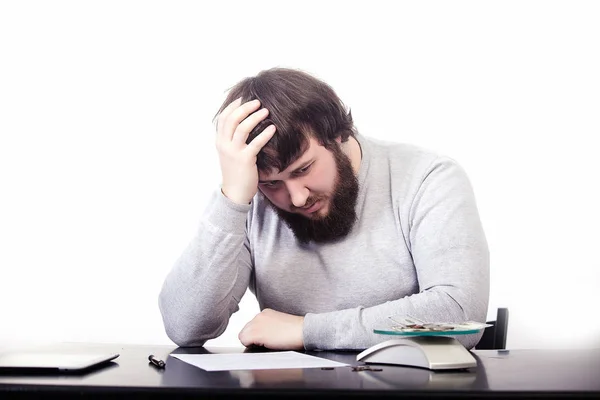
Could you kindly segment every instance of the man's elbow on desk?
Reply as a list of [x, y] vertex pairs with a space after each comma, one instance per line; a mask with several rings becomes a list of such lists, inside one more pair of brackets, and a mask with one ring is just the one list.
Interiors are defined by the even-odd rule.
[[173, 315], [165, 314], [161, 309], [165, 331], [170, 340], [180, 347], [199, 347], [204, 345], [206, 341], [218, 337], [225, 329], [227, 325], [227, 320], [225, 324], [215, 321], [211, 322], [207, 321], [203, 323], [199, 323], [195, 321], [206, 321], [197, 315], [193, 316], [185, 316], [180, 313]]
[[176, 330], [166, 329], [165, 330], [170, 340], [180, 347], [200, 347], [204, 345], [207, 339], [200, 339], [189, 334], [185, 332], [181, 332]]

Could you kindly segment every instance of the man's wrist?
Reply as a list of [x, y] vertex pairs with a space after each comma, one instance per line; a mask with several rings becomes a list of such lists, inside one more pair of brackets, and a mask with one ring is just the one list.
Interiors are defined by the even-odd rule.
[[248, 199], [246, 198], [248, 197], [244, 197], [237, 195], [233, 194], [221, 187], [221, 193], [231, 201], [234, 203], [241, 205], [246, 205], [250, 204], [252, 198]]

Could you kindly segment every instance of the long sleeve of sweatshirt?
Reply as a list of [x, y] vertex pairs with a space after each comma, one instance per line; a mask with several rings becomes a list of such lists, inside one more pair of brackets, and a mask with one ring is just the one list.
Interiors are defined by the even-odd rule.
[[238, 310], [238, 305], [247, 288], [252, 268], [246, 231], [247, 215], [250, 207], [233, 203], [218, 190], [214, 195], [202, 218], [196, 235], [183, 252], [165, 279], [159, 297], [159, 306], [167, 334], [172, 341], [180, 346], [202, 346], [207, 340], [217, 337], [226, 329], [230, 316]]

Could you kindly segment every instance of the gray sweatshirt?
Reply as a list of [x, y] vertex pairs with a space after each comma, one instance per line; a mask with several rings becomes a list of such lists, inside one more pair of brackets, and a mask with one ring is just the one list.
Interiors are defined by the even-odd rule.
[[[463, 169], [453, 160], [412, 145], [385, 142], [358, 135], [362, 156], [359, 172], [359, 192], [357, 202], [357, 222], [346, 239], [328, 244], [303, 244], [297, 241], [289, 228], [265, 202], [259, 192], [250, 205], [239, 205], [230, 201], [217, 189], [203, 216], [198, 231], [165, 279], [159, 298], [159, 305], [167, 334], [178, 346], [199, 346], [223, 333], [231, 315], [239, 309], [238, 304], [248, 287], [255, 295], [261, 309], [267, 308], [304, 317], [303, 337], [305, 349], [363, 349], [393, 337], [373, 333], [373, 329], [393, 315], [408, 315], [431, 322], [485, 321], [489, 298], [489, 253], [471, 185]], [[482, 334], [455, 336], [467, 348], [474, 347]]]

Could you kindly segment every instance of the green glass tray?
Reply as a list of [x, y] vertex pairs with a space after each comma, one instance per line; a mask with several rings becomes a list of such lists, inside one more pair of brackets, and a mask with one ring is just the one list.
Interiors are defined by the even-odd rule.
[[450, 325], [454, 326], [454, 329], [440, 330], [405, 330], [407, 331], [393, 329], [394, 326], [398, 326], [398, 324], [384, 323], [374, 328], [374, 333], [384, 335], [407, 336], [449, 336], [471, 334], [475, 334], [480, 332], [487, 327], [492, 326], [489, 324], [470, 321], [460, 324], [454, 324], [442, 323], [445, 325]]
[[472, 334], [478, 333], [483, 329], [459, 329], [436, 331], [399, 331], [384, 327], [374, 328], [374, 333], [379, 334], [387, 335], [406, 336], [442, 336]]

